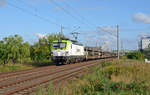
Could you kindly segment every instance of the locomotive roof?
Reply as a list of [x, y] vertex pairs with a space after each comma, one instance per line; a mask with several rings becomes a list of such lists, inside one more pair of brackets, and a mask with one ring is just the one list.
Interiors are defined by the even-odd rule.
[[68, 40], [72, 42], [72, 43], [76, 45], [81, 45], [82, 46], [84, 45], [75, 40], [72, 40], [68, 38], [61, 38], [61, 40]]
[[83, 46], [83, 44], [76, 42], [72, 44]]

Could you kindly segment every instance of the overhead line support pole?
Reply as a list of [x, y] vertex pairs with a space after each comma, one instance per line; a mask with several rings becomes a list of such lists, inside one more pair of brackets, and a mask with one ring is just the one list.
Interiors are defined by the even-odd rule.
[[120, 38], [119, 33], [120, 29], [119, 31], [119, 25], [117, 25], [117, 58], [119, 61], [120, 57]]
[[61, 32], [59, 33], [63, 34], [63, 26], [61, 24]]
[[[64, 28], [61, 24], [60, 29], [59, 35], [62, 36], [63, 34], [63, 30]], [[63, 39], [61, 38], [63, 37], [59, 37], [59, 40]]]

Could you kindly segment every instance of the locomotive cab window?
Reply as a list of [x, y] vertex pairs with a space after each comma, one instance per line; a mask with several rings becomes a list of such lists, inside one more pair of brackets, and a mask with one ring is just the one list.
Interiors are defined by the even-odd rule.
[[53, 48], [66, 48], [66, 43], [64, 42], [54, 42], [53, 44]]

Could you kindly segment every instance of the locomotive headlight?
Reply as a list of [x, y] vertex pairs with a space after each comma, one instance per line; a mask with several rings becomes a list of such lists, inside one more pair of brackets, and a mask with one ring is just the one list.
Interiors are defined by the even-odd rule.
[[53, 52], [51, 52], [51, 56], [53, 56]]

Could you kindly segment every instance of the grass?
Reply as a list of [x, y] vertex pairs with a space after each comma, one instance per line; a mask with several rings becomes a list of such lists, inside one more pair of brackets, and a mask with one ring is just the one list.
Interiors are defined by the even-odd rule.
[[94, 68], [94, 72], [91, 74], [87, 75], [87, 74], [78, 80], [74, 82], [73, 81], [70, 87], [69, 87], [71, 91], [72, 95], [149, 95], [150, 93], [150, 64], [145, 64], [142, 62], [137, 61], [133, 60], [120, 60], [119, 62], [115, 60], [112, 62], [104, 62], [103, 61], [102, 66]]
[[[78, 79], [68, 83], [68, 85], [66, 85], [66, 88], [60, 92], [56, 94], [54, 94], [54, 92], [50, 94], [38, 94], [41, 95], [150, 95], [150, 64], [147, 64], [141, 61], [142, 62], [135, 60], [131, 60], [123, 58], [124, 59], [118, 60], [120, 61], [115, 60], [111, 62], [103, 61], [101, 66], [97, 66], [92, 68], [94, 69], [86, 70], [86, 74], [85, 74], [81, 77]], [[92, 70], [94, 72], [90, 73], [88, 73]], [[64, 92], [65, 90], [65, 94]]]
[[6, 72], [12, 72], [20, 70], [29, 69], [35, 68], [35, 67], [31, 65], [19, 64], [7, 64], [3, 65], [0, 65], [0, 71], [1, 73]]
[[20, 70], [30, 69], [40, 67], [54, 65], [56, 64], [53, 64], [51, 60], [45, 60], [41, 62], [29, 62], [19, 63], [13, 64], [15, 63], [10, 62], [7, 64], [0, 64], [0, 73], [7, 72], [14, 72]]
[[43, 87], [39, 85], [37, 88], [37, 92], [33, 92], [29, 94], [32, 95], [66, 95], [66, 90], [65, 89], [61, 89], [60, 87], [59, 91], [56, 91], [55, 87], [54, 89], [52, 83], [53, 82], [49, 82], [49, 84], [48, 88], [43, 88]]

